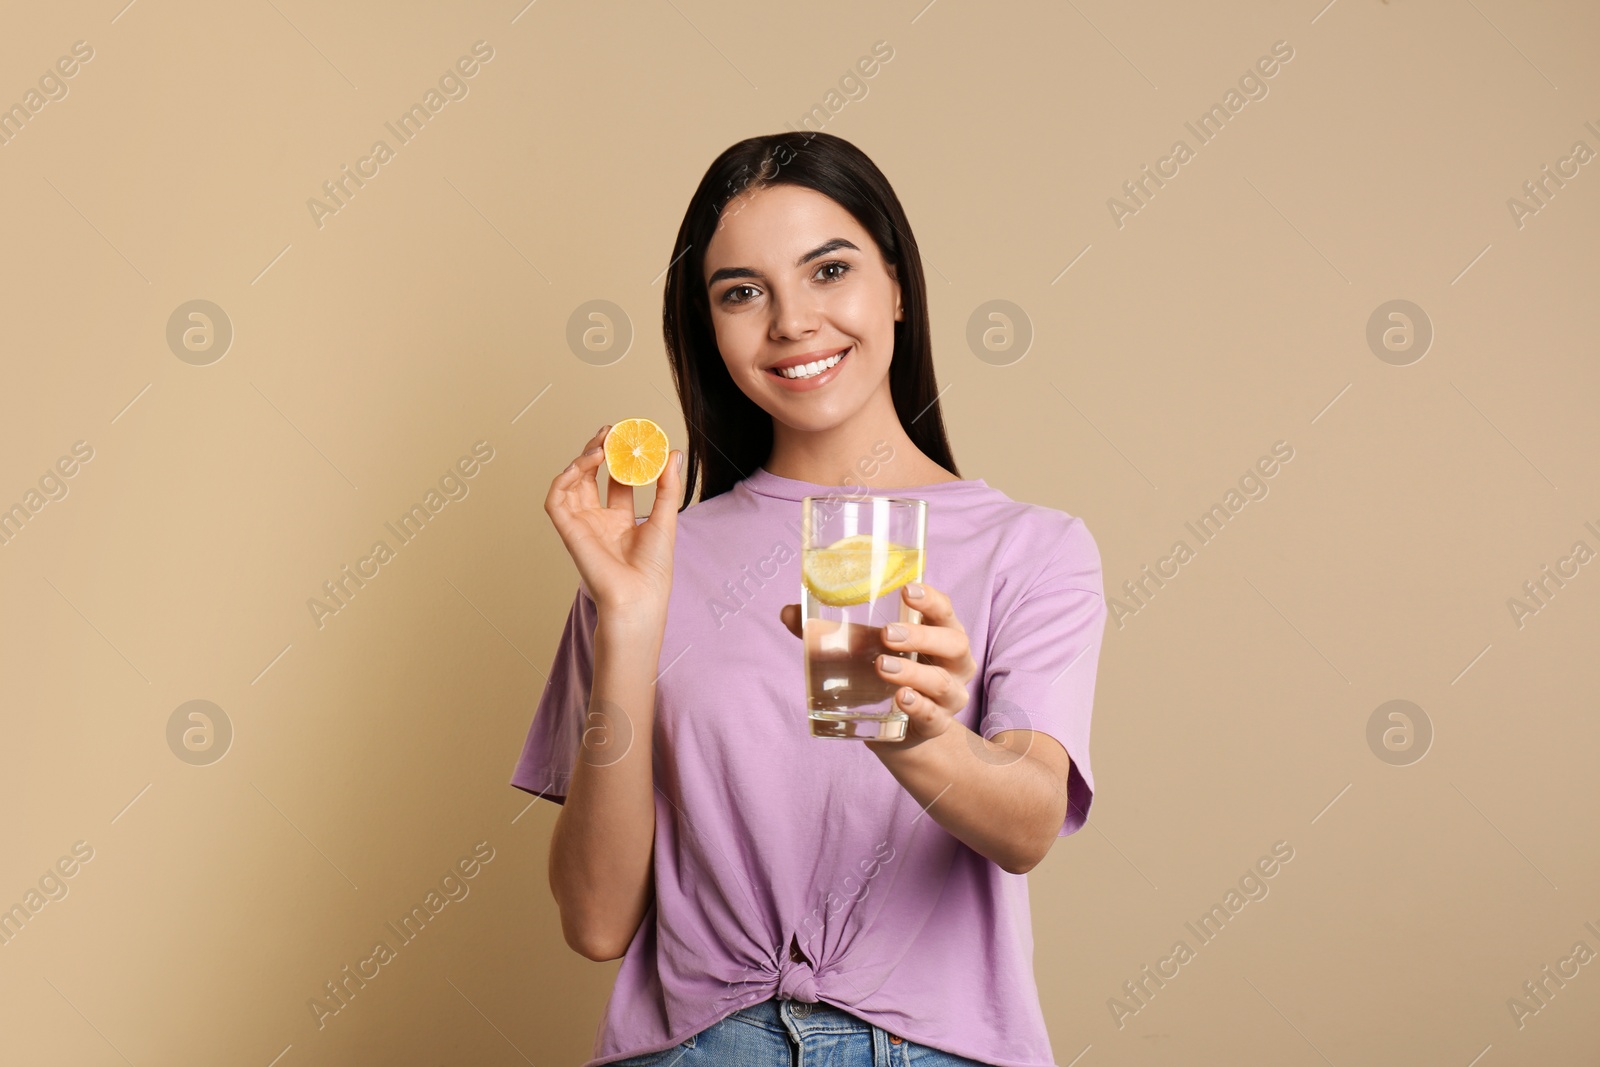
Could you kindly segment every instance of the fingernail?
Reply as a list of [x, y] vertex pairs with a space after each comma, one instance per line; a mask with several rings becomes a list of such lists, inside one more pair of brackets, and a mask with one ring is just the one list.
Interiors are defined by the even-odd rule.
[[678, 474], [682, 474], [686, 462], [684, 453], [680, 451], [677, 456], [676, 467]]
[[604, 433], [608, 428], [610, 424], [604, 424], [597, 430], [596, 434], [597, 436]]
[[899, 673], [902, 668], [902, 663], [900, 658], [892, 655], [885, 655], [881, 657], [881, 667], [883, 671], [890, 674]]
[[919, 582], [911, 582], [906, 585], [908, 597], [915, 599], [921, 598], [924, 594], [924, 588]]
[[892, 623], [886, 626], [885, 631], [886, 637], [890, 640], [898, 642], [903, 641], [906, 637], [906, 631], [904, 627], [897, 623]]
[[914, 702], [915, 697], [915, 693], [908, 688], [902, 691], [900, 699], [902, 703], [908, 705]]
[[603, 450], [603, 446], [598, 445], [587, 450], [584, 454], [586, 456], [593, 455], [602, 451]]

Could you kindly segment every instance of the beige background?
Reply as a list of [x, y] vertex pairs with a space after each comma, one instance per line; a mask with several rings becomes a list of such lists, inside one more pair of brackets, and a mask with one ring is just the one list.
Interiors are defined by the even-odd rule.
[[[0, 506], [19, 502], [78, 440], [94, 455], [0, 552], [4, 753], [0, 906], [16, 904], [81, 840], [94, 855], [0, 952], [0, 1033], [7, 1062], [97, 1064], [576, 1064], [587, 1057], [614, 972], [565, 949], [545, 878], [553, 809], [507, 785], [577, 578], [541, 507], [547, 483], [600, 423], [647, 414], [685, 440], [660, 343], [660, 278], [689, 195], [712, 157], [737, 139], [798, 124], [881, 39], [894, 55], [824, 127], [861, 145], [897, 187], [925, 251], [941, 387], [960, 474], [1084, 517], [1101, 546], [1108, 594], [1155, 562], [1280, 439], [1295, 458], [1137, 614], [1108, 625], [1094, 718], [1094, 818], [1032, 873], [1038, 982], [1060, 1064], [1594, 1064], [1600, 1056], [1600, 963], [1590, 962], [1519, 1028], [1507, 1001], [1581, 942], [1600, 953], [1600, 871], [1595, 802], [1600, 564], [1590, 563], [1520, 628], [1507, 601], [1580, 542], [1600, 550], [1595, 291], [1600, 164], [1592, 162], [1519, 228], [1506, 203], [1580, 141], [1600, 150], [1600, 14], [1592, 4], [1349, 0], [1310, 3], [738, 6], [702, 2], [351, 5], [111, 1], [15, 7], [0, 38], [0, 104], [18, 101], [81, 39], [95, 54], [0, 152], [5, 340], [0, 415]], [[424, 532], [319, 629], [306, 604], [480, 440], [495, 454]], [[306, 1004], [481, 841], [495, 856], [425, 931], [320, 1030]], [[1281, 39], [1295, 50], [1255, 100], [1120, 229], [1106, 205]], [[305, 204], [481, 39], [495, 56], [320, 229]], [[1157, 960], [1279, 840], [1295, 850], [1269, 887], [1119, 1029], [1107, 1002]], [[567, 348], [568, 317], [597, 298], [622, 307], [636, 335], [623, 359], [596, 367]], [[1367, 346], [1368, 318], [1395, 298], [1419, 304], [1436, 333], [1422, 359], [1396, 367]], [[235, 732], [223, 760], [191, 766], [168, 747], [167, 722], [187, 700], [213, 701]], [[235, 335], [221, 360], [193, 366], [168, 349], [167, 320], [196, 298], [222, 307]], [[1434, 731], [1425, 759], [1394, 766], [1368, 745], [1368, 719], [1390, 699], [1414, 701]], [[1021, 307], [1035, 335], [1023, 359], [995, 366], [967, 347], [968, 320], [996, 298]]]

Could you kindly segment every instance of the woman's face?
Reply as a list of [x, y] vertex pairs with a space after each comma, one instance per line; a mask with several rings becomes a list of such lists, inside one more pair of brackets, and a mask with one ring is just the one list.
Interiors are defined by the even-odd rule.
[[[844, 423], [880, 390], [888, 394], [888, 372], [894, 349], [894, 322], [902, 316], [899, 283], [869, 234], [837, 202], [809, 188], [780, 183], [740, 195], [728, 204], [706, 250], [704, 266], [711, 317], [720, 353], [731, 376], [745, 394], [780, 423], [801, 431], [825, 430]], [[841, 352], [843, 359], [809, 379], [781, 377], [773, 368], [794, 364], [798, 356], [822, 364]]]

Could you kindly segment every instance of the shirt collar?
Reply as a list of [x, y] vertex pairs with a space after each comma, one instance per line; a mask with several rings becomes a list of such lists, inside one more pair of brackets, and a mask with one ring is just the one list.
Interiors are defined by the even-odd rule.
[[989, 488], [984, 479], [964, 479], [916, 486], [874, 487], [855, 485], [826, 485], [802, 481], [775, 475], [763, 467], [758, 467], [739, 483], [752, 493], [773, 498], [798, 501], [805, 497], [843, 494], [906, 497], [923, 497], [929, 495]]

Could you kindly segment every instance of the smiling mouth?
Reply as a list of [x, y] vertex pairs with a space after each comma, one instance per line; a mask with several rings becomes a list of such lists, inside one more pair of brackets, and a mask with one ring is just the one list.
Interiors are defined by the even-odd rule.
[[853, 345], [835, 356], [805, 364], [781, 370], [769, 368], [767, 373], [792, 380], [804, 380], [818, 375], [838, 364], [853, 352]]

